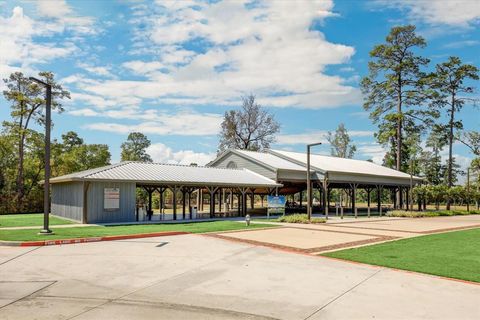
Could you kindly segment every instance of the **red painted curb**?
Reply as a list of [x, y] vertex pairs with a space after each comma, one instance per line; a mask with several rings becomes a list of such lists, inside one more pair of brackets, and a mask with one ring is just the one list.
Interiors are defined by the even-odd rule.
[[63, 239], [36, 241], [20, 242], [16, 243], [17, 245], [22, 247], [37, 246], [43, 246], [58, 245], [71, 244], [92, 242], [107, 241], [121, 240], [130, 239], [165, 236], [179, 235], [190, 234], [187, 232], [172, 231], [170, 232], [161, 232], [141, 234], [124, 235], [112, 236], [94, 237], [86, 238]]

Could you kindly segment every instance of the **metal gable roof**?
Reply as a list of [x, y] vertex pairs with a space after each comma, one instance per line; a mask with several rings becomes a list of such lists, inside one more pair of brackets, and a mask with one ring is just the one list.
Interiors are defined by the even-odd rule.
[[306, 169], [305, 167], [279, 157], [270, 153], [264, 152], [259, 152], [243, 150], [233, 150], [236, 152], [263, 163], [275, 169], [289, 170], [300, 171], [305, 171]]
[[276, 187], [281, 185], [270, 179], [246, 169], [232, 169], [208, 167], [187, 166], [156, 163], [134, 162], [122, 162], [117, 164], [79, 172], [50, 179], [51, 183], [57, 183], [71, 181], [129, 181], [143, 183], [147, 184], [151, 183], [195, 185], [251, 186], [262, 187]]
[[[315, 154], [311, 154], [310, 162], [312, 167], [328, 172], [346, 173], [366, 175], [408, 179], [410, 179], [410, 175], [406, 173], [382, 166], [369, 161], [343, 158]], [[291, 159], [296, 162], [306, 164], [307, 160], [307, 156], [306, 153], [302, 153], [278, 150], [271, 150], [272, 154], [277, 155], [286, 159]], [[422, 178], [413, 176], [414, 180], [422, 180]]]

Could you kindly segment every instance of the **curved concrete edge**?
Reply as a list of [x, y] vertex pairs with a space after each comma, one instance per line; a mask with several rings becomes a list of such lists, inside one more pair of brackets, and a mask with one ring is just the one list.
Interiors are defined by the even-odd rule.
[[166, 236], [180, 235], [189, 234], [189, 232], [171, 231], [165, 231], [167, 232], [146, 233], [142, 234], [120, 235], [111, 236], [95, 237], [82, 238], [64, 239], [47, 240], [35, 241], [0, 241], [0, 246], [30, 247], [31, 246], [42, 246], [59, 245], [72, 244], [93, 242], [106, 241], [110, 241], [132, 239]]

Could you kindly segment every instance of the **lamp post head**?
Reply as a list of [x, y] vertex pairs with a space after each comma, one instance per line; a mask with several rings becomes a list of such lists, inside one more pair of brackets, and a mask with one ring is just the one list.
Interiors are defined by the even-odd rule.
[[29, 80], [33, 81], [37, 83], [46, 87], [50, 87], [51, 85], [41, 80], [34, 77], [29, 77]]

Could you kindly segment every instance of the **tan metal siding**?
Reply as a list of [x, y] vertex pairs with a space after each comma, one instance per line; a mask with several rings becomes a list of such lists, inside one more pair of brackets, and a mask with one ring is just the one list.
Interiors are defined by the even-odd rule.
[[51, 186], [52, 190], [51, 201], [51, 213], [58, 216], [64, 217], [78, 221], [82, 221], [83, 205], [83, 182], [70, 182], [66, 183], [52, 184]]
[[259, 174], [271, 179], [276, 180], [276, 174], [274, 170], [267, 167], [261, 166], [250, 160], [233, 153], [229, 153], [231, 154], [226, 155], [223, 159], [217, 162], [213, 167], [223, 168], [227, 168], [228, 163], [232, 161], [236, 163], [237, 168], [245, 168]]
[[[88, 189], [87, 200], [87, 217], [88, 223], [127, 222], [135, 221], [136, 197], [135, 193], [136, 191], [136, 184], [133, 182], [90, 182], [90, 185]], [[104, 210], [104, 188], [120, 188], [120, 208], [117, 210]]]

